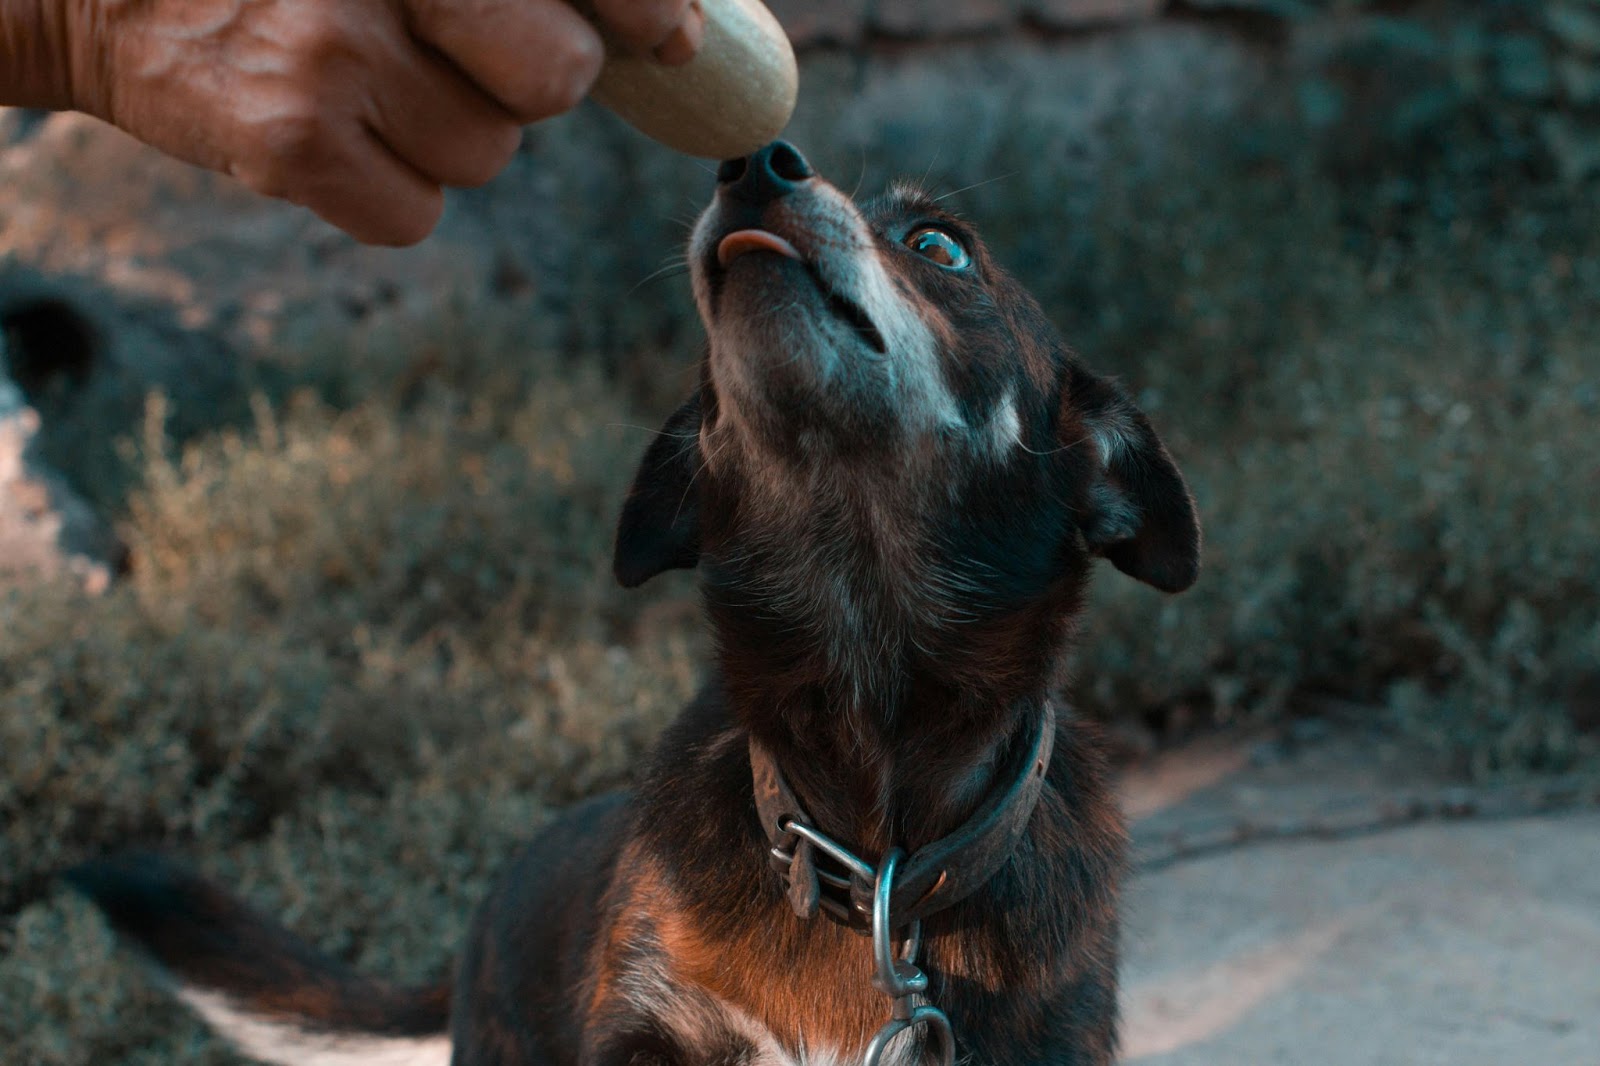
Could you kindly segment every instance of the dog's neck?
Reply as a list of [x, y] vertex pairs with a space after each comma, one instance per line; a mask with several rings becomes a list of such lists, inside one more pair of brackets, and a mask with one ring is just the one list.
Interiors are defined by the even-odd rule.
[[[813, 826], [873, 861], [893, 845], [911, 851], [947, 835], [963, 824], [995, 788], [1015, 773], [1015, 754], [1034, 737], [1047, 702], [1043, 694], [968, 723], [964, 729], [877, 731], [854, 737], [841, 736], [838, 730], [812, 728], [818, 714], [828, 715], [826, 708], [801, 708], [734, 699], [733, 710], [751, 734], [772, 754]], [[952, 711], [929, 707], [930, 717]]]
[[[890, 666], [899, 682], [883, 689], [821, 674], [821, 656], [793, 657], [793, 646], [763, 640], [760, 621], [726, 607], [711, 609], [718, 622], [722, 686], [735, 719], [771, 753], [817, 828], [869, 857], [894, 846], [912, 850], [946, 835], [968, 818], [1007, 769], [1006, 754], [1029, 737], [1048, 699], [1048, 677], [1041, 675], [1031, 684], [987, 684], [980, 662], [946, 661], [936, 673], [922, 655], [908, 655]], [[964, 673], [971, 681], [964, 686], [955, 679]]]
[[870, 464], [842, 477], [843, 458], [803, 478], [784, 468], [745, 469], [726, 481], [738, 490], [722, 498], [723, 470], [709, 471], [707, 514], [737, 516], [737, 527], [717, 530], [701, 559], [702, 587], [715, 638], [724, 689], [737, 719], [770, 751], [819, 829], [872, 855], [892, 846], [914, 849], [960, 826], [989, 792], [1007, 745], [1037, 719], [1078, 602], [1082, 575], [1075, 569], [1044, 585], [1019, 582], [1024, 591], [1007, 600], [993, 588], [998, 567], [978, 551], [944, 547], [934, 531], [949, 499], [926, 486], [944, 484], [945, 475], [909, 459], [902, 466]]

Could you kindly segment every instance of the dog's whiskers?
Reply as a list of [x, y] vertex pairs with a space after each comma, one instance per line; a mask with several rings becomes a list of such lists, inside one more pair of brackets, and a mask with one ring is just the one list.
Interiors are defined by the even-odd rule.
[[688, 272], [687, 260], [667, 264], [643, 278], [630, 289], [627, 295], [631, 296], [648, 283], [652, 281], [664, 278], [678, 276]]
[[933, 156], [925, 170], [918, 185], [925, 187], [943, 149], [944, 143], [937, 145]]
[[939, 196], [932, 198], [932, 203], [938, 203], [949, 198], [987, 185], [1014, 177], [1019, 171], [1013, 171], [950, 191]]
[[654, 436], [681, 439], [692, 439], [697, 435], [692, 433], [673, 433], [636, 424], [623, 422], [607, 422], [608, 428], [619, 428], [635, 430], [645, 432]]

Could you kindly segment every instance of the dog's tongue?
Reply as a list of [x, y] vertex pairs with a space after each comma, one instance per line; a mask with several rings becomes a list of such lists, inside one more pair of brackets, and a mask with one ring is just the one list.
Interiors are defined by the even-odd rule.
[[770, 251], [797, 260], [801, 259], [799, 252], [789, 241], [771, 232], [758, 229], [744, 229], [727, 234], [718, 244], [717, 253], [719, 264], [725, 267], [738, 256], [755, 251]]

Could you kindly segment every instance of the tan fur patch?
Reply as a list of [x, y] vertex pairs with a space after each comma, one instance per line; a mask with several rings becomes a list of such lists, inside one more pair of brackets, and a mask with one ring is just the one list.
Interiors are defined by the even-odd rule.
[[870, 985], [869, 942], [827, 921], [805, 923], [777, 910], [778, 925], [747, 929], [734, 939], [714, 940], [683, 911], [668, 911], [658, 924], [662, 945], [678, 978], [696, 985], [744, 1013], [773, 1034], [786, 1049], [826, 1048], [847, 1062], [859, 1054], [887, 1017], [889, 1002]]
[[[844, 1062], [858, 1056], [887, 1017], [889, 1004], [870, 984], [869, 942], [829, 922], [802, 923], [783, 911], [774, 910], [776, 925], [747, 928], [732, 938], [714, 938], [676, 900], [675, 893], [657, 863], [630, 846], [620, 868], [631, 871], [596, 962], [600, 980], [591, 1002], [591, 1015], [618, 997], [633, 1000], [646, 993], [653, 1002], [632, 1004], [656, 1014], [667, 1027], [687, 1038], [704, 1035], [706, 1025], [719, 1023], [719, 1006], [733, 1010], [769, 1033], [789, 1055], [827, 1053]], [[745, 1027], [730, 1016], [725, 1022], [736, 1031]], [[638, 972], [642, 965], [656, 971], [647, 976]], [[638, 957], [642, 946], [650, 952], [648, 960]]]

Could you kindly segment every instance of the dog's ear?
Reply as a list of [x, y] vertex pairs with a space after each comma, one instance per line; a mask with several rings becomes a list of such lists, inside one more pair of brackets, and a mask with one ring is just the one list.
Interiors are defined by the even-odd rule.
[[693, 486], [700, 459], [699, 434], [701, 423], [700, 396], [698, 392], [669, 418], [647, 450], [623, 506], [616, 538], [613, 567], [616, 578], [624, 587], [632, 588], [669, 569], [696, 567], [700, 550], [699, 503]]
[[1061, 432], [1079, 441], [1086, 439], [1100, 475], [1092, 481], [1089, 510], [1080, 523], [1086, 545], [1128, 575], [1168, 593], [1182, 592], [1198, 578], [1202, 537], [1193, 498], [1182, 475], [1147, 418], [1116, 385], [1079, 371], [1073, 375]]

